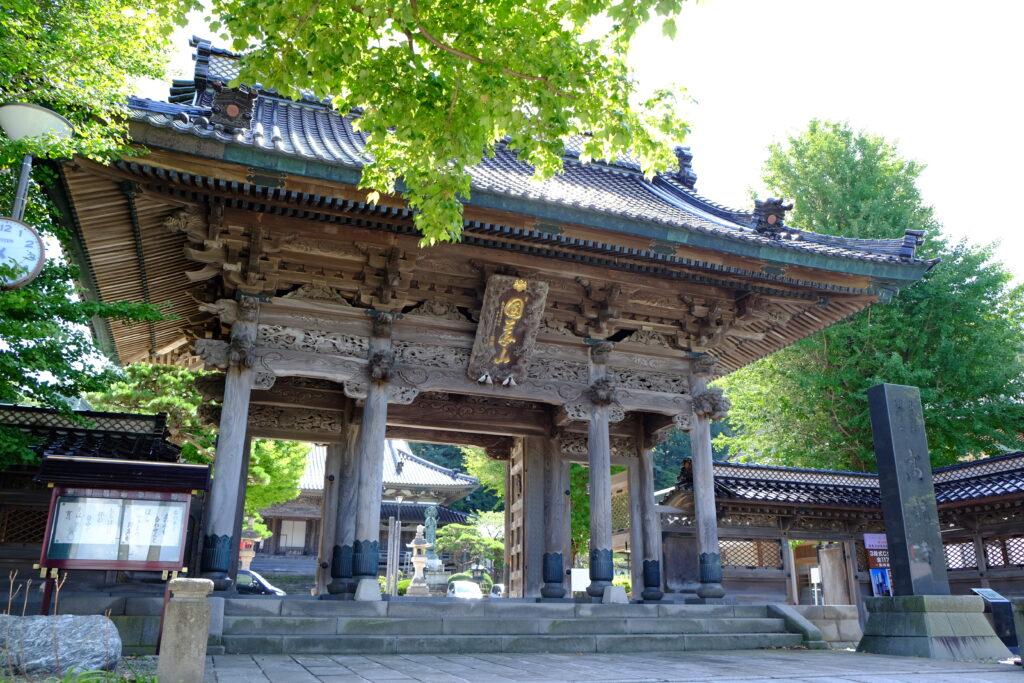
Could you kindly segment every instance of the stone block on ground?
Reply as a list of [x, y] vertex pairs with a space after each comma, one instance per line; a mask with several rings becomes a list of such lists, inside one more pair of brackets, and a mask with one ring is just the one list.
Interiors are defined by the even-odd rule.
[[49, 675], [61, 677], [73, 670], [98, 670], [113, 671], [121, 657], [122, 645], [118, 630], [110, 619], [97, 615], [80, 616], [70, 615], [51, 616], [0, 616], [0, 673], [31, 677]]
[[858, 651], [889, 655], [912, 656], [961, 661], [1001, 659], [1011, 656], [1009, 651], [996, 635], [983, 613], [984, 603], [979, 596], [941, 596], [923, 595], [867, 598], [865, 603], [868, 613], [868, 620], [864, 628], [864, 634], [857, 647]]
[[357, 585], [354, 597], [355, 601], [362, 602], [381, 601], [381, 594], [380, 585], [377, 579], [360, 579]]
[[629, 604], [629, 600], [623, 586], [605, 586], [602, 597], [602, 604]]

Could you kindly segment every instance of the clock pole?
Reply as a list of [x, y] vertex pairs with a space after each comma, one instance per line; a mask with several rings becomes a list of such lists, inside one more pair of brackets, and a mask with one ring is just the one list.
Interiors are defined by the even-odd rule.
[[11, 213], [11, 217], [20, 222], [23, 218], [27, 202], [28, 181], [31, 170], [33, 157], [27, 153], [23, 158]]

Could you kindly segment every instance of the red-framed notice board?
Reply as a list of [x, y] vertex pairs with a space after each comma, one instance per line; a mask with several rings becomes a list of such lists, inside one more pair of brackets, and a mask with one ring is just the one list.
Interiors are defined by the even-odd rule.
[[54, 486], [52, 495], [46, 531], [40, 559], [40, 567], [63, 569], [180, 571], [183, 567], [191, 493], [66, 486]]

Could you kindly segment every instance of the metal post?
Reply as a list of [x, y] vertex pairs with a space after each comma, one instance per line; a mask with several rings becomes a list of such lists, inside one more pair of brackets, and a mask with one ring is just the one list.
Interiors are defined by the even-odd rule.
[[27, 203], [28, 183], [31, 171], [33, 158], [31, 155], [26, 154], [23, 158], [11, 213], [11, 217], [19, 221], [23, 219], [24, 214]]

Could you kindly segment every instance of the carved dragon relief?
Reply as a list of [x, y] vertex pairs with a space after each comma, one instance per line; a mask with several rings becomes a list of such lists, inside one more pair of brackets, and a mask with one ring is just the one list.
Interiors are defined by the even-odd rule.
[[693, 412], [697, 417], [711, 420], [712, 421], [720, 421], [725, 419], [731, 407], [731, 401], [724, 394], [723, 390], [718, 387], [712, 387], [692, 397]]

